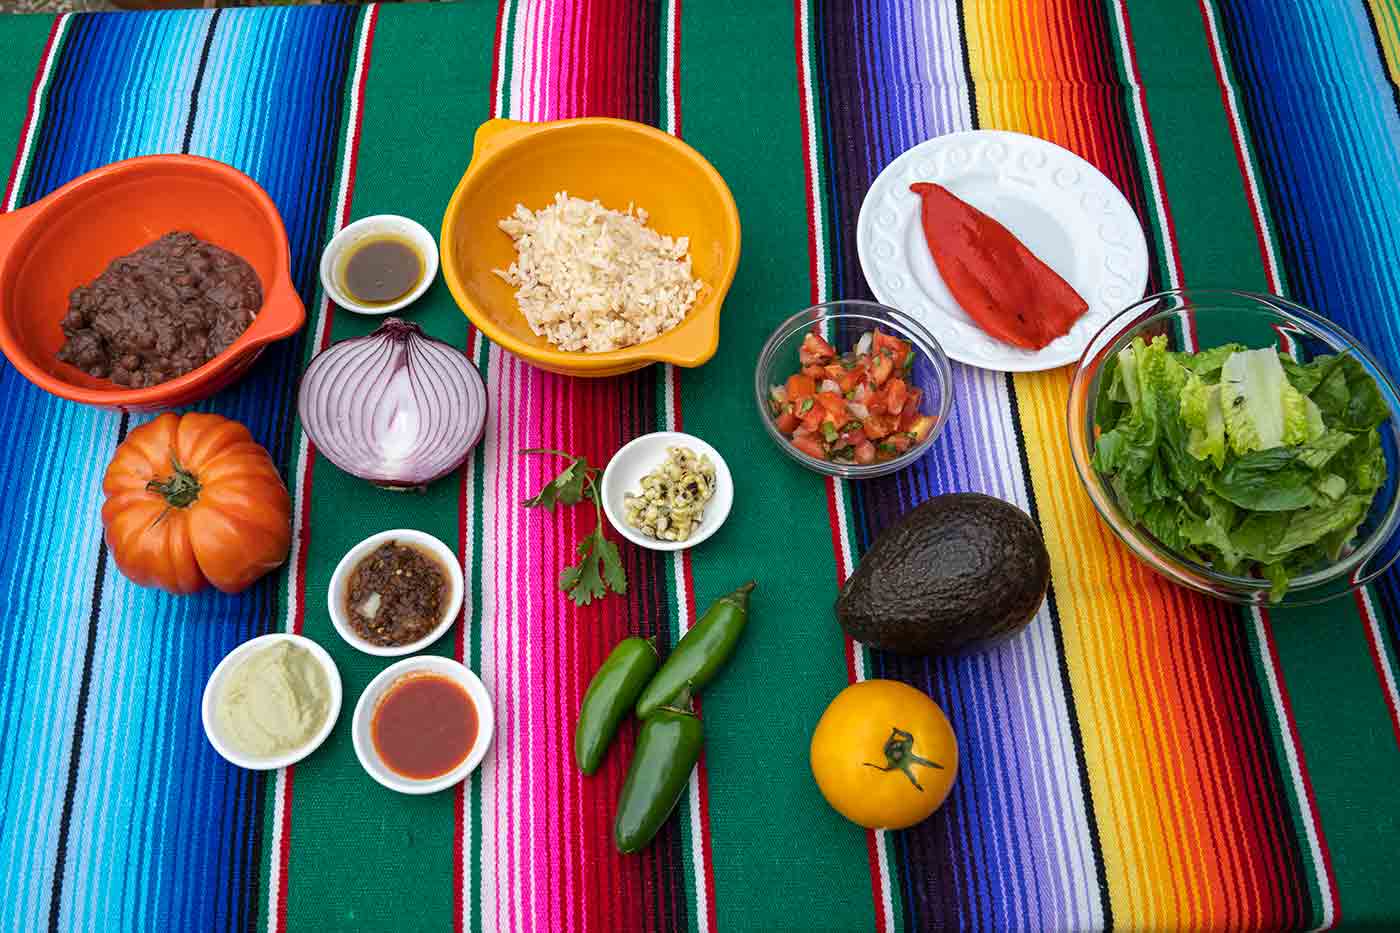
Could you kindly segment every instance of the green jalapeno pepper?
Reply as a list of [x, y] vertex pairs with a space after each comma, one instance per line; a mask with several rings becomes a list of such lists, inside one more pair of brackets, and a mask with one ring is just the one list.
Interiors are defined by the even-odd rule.
[[659, 661], [653, 640], [633, 636], [621, 641], [606, 658], [592, 679], [583, 699], [576, 727], [574, 750], [577, 764], [585, 775], [593, 775], [600, 765], [621, 721], [657, 670]]
[[650, 843], [675, 808], [688, 784], [690, 775], [698, 760], [703, 743], [703, 725], [691, 708], [688, 694], [683, 694], [677, 704], [660, 707], [642, 724], [627, 777], [619, 799], [615, 827], [615, 844], [621, 853], [635, 853]]
[[752, 581], [716, 601], [696, 624], [681, 639], [637, 701], [636, 715], [644, 720], [665, 703], [673, 699], [687, 687], [695, 694], [713, 679], [732, 654], [747, 623], [749, 595], [755, 585]]

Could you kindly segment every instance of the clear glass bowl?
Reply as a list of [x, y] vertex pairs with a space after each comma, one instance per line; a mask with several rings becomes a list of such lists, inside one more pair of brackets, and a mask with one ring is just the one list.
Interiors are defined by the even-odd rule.
[[[761, 351], [755, 373], [755, 396], [759, 417], [769, 435], [787, 455], [808, 468], [827, 475], [853, 479], [868, 478], [893, 473], [921, 457], [942, 432], [950, 409], [952, 384], [949, 361], [938, 342], [921, 323], [900, 311], [874, 302], [860, 300], [841, 300], [815, 305], [787, 319], [772, 334]], [[928, 438], [892, 460], [864, 465], [820, 460], [798, 450], [776, 426], [767, 406], [771, 386], [784, 384], [788, 376], [800, 370], [798, 350], [806, 334], [815, 328], [840, 354], [852, 350], [861, 335], [876, 328], [910, 342], [918, 353], [908, 380], [923, 391], [922, 412], [936, 417], [936, 424]]]
[[1400, 502], [1397, 498], [1396, 465], [1400, 460], [1400, 393], [1378, 362], [1342, 328], [1305, 308], [1278, 296], [1225, 290], [1179, 289], [1148, 296], [1119, 313], [1098, 332], [1085, 350], [1071, 385], [1068, 409], [1069, 444], [1076, 468], [1093, 504], [1107, 524], [1138, 558], [1172, 581], [1225, 600], [1252, 605], [1269, 605], [1269, 584], [1264, 579], [1227, 575], [1171, 552], [1142, 527], [1129, 520], [1116, 501], [1110, 485], [1092, 467], [1095, 439], [1094, 415], [1105, 363], [1135, 337], [1165, 335], [1171, 350], [1205, 349], [1232, 341], [1254, 348], [1273, 346], [1303, 362], [1321, 354], [1347, 354], [1357, 360], [1374, 379], [1392, 414], [1378, 429], [1389, 473], [1351, 547], [1335, 562], [1294, 577], [1282, 602], [1285, 606], [1313, 604], [1347, 594], [1387, 570], [1400, 554]]

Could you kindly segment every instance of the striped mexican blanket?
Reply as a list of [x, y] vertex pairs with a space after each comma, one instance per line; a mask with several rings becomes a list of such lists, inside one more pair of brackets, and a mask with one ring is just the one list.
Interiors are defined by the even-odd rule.
[[[135, 154], [188, 151], [227, 161], [259, 179], [282, 210], [311, 324], [205, 407], [244, 421], [281, 464], [295, 500], [292, 562], [244, 595], [173, 598], [132, 586], [111, 568], [98, 525], [99, 476], [116, 443], [140, 420], [53, 400], [0, 365], [0, 930], [467, 930], [486, 931], [1298, 928], [1400, 925], [1393, 850], [1400, 835], [1400, 575], [1318, 610], [1250, 614], [1170, 587], [1133, 561], [1097, 519], [1072, 472], [1062, 423], [1069, 371], [1010, 376], [955, 367], [956, 403], [946, 434], [917, 468], [862, 485], [821, 481], [758, 438], [749, 386], [757, 350], [775, 322], [815, 299], [867, 296], [853, 244], [857, 206], [876, 172], [911, 144], [949, 131], [986, 126], [1042, 135], [1085, 156], [1119, 184], [1146, 224], [1156, 286], [1225, 284], [1284, 293], [1337, 319], [1400, 372], [1400, 93], [1400, 9], [1385, 0], [851, 0], [727, 3], [673, 0], [509, 0], [385, 8], [321, 7], [7, 19], [0, 23], [0, 151], [15, 152], [4, 207], [24, 206], [82, 171]], [[626, 116], [684, 135], [726, 175], [741, 208], [746, 246], [716, 360], [696, 372], [658, 367], [617, 379], [578, 382], [533, 370], [472, 332], [440, 284], [413, 313], [429, 331], [466, 349], [488, 381], [487, 439], [460, 473], [417, 498], [380, 494], [314, 456], [293, 414], [297, 373], [318, 348], [371, 326], [328, 305], [315, 282], [319, 245], [351, 218], [390, 210], [436, 226], [481, 122], [495, 114], [537, 121], [584, 114]], [[458, 544], [468, 576], [465, 621], [438, 648], [479, 670], [498, 704], [498, 740], [485, 766], [455, 792], [414, 799], [380, 789], [357, 766], [344, 722], [321, 751], [293, 769], [262, 775], [226, 766], [202, 737], [197, 701], [207, 674], [234, 644], [272, 629], [304, 631], [336, 655], [350, 702], [382, 665], [342, 644], [324, 612], [328, 578], [340, 554], [369, 532], [415, 526]], [[909, 661], [843, 643], [829, 609], [836, 586], [877, 532], [913, 503], [945, 490], [980, 490], [1018, 503], [1041, 523], [1053, 559], [1053, 594], [1030, 630], [998, 650], [956, 660]], [[710, 600], [752, 575], [759, 583], [744, 650], [703, 701], [710, 742], [677, 818], [646, 854], [618, 857], [608, 835], [625, 754], [585, 782], [569, 763], [572, 722], [587, 676], [624, 632], [675, 639]], [[637, 433], [683, 424], [733, 459], [739, 506], [717, 539], [681, 558], [626, 549], [631, 592], [581, 611], [556, 592], [552, 578], [592, 516], [553, 518], [519, 508], [549, 469], [513, 454], [540, 445], [585, 452], [595, 464]], [[820, 710], [848, 679], [906, 679], [946, 708], [963, 745], [963, 769], [947, 807], [915, 830], [864, 834], [826, 808], [806, 770], [807, 739]]]

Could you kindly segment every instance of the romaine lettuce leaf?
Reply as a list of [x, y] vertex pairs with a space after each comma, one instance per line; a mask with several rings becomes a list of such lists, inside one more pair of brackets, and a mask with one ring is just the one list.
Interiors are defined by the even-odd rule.
[[1110, 484], [1114, 491], [1115, 499], [1131, 521], [1139, 521], [1142, 514], [1156, 502], [1152, 494], [1150, 484], [1139, 480], [1135, 480], [1122, 475], [1111, 477]]
[[1220, 399], [1220, 385], [1205, 383], [1198, 374], [1193, 371], [1181, 393], [1181, 417], [1188, 430], [1187, 450], [1196, 460], [1211, 460], [1217, 469], [1223, 468], [1226, 456], [1225, 425]]
[[1139, 404], [1139, 389], [1137, 368], [1138, 360], [1137, 354], [1145, 347], [1145, 341], [1140, 337], [1134, 339], [1130, 344], [1117, 354], [1120, 383], [1129, 405], [1135, 407]]
[[1337, 531], [1344, 529], [1354, 529], [1363, 520], [1371, 505], [1371, 498], [1364, 496], [1347, 496], [1340, 500], [1293, 513], [1283, 534], [1269, 550], [1272, 555], [1281, 558], [1301, 548], [1315, 544]]
[[1262, 567], [1262, 575], [1271, 582], [1270, 597], [1271, 602], [1278, 602], [1286, 594], [1292, 575], [1284, 564], [1278, 562], [1266, 564]]
[[1345, 495], [1348, 487], [1345, 479], [1335, 474], [1327, 473], [1319, 476], [1313, 483], [1314, 489], [1324, 497], [1330, 500], [1338, 500]]
[[1231, 539], [1230, 530], [1235, 511], [1232, 505], [1219, 497], [1207, 494], [1201, 498], [1206, 515], [1201, 515], [1187, 507], [1182, 508], [1179, 532], [1184, 541], [1209, 556], [1213, 565], [1224, 573], [1237, 574], [1245, 557]]
[[1340, 357], [1332, 355], [1322, 356], [1307, 364], [1299, 364], [1291, 356], [1281, 355], [1280, 360], [1288, 380], [1302, 394], [1310, 396], [1333, 366], [1338, 365]]
[[[1155, 425], [1158, 456], [1176, 490], [1190, 491], [1200, 484], [1201, 466], [1188, 452], [1189, 431], [1182, 418], [1181, 395], [1190, 374], [1167, 348], [1167, 339], [1159, 335], [1149, 344], [1134, 341], [1139, 402], [1133, 414], [1140, 411], [1143, 419]], [[1171, 497], [1174, 490], [1164, 494]]]
[[1307, 443], [1323, 435], [1327, 429], [1317, 405], [1284, 380], [1281, 384], [1281, 396], [1280, 400], [1283, 410], [1283, 428], [1282, 444], [1294, 445]]
[[1244, 346], [1234, 343], [1230, 343], [1195, 353], [1173, 353], [1173, 357], [1178, 363], [1210, 384], [1218, 382], [1220, 371], [1226, 359], [1236, 352], [1246, 350]]
[[1309, 442], [1316, 440], [1325, 434], [1328, 430], [1319, 407], [1310, 399], [1304, 397], [1306, 422], [1305, 435]]
[[1100, 472], [1136, 478], [1148, 478], [1156, 462], [1159, 436], [1158, 406], [1153, 383], [1144, 387], [1142, 358], [1147, 355], [1148, 346], [1141, 338], [1137, 338], [1117, 354], [1117, 377], [1122, 393], [1128, 401], [1129, 411], [1113, 427], [1100, 435], [1095, 448], [1094, 465]]
[[1113, 355], [1105, 361], [1103, 373], [1101, 377], [1103, 387], [1098, 394], [1095, 411], [1095, 424], [1104, 432], [1111, 430], [1129, 410], [1128, 399], [1117, 357]]
[[1350, 484], [1350, 491], [1359, 494], [1373, 495], [1385, 484], [1387, 473], [1387, 464], [1378, 433], [1374, 428], [1356, 436], [1355, 442], [1346, 446], [1327, 462], [1328, 471], [1343, 476]]
[[1118, 426], [1102, 434], [1096, 443], [1093, 461], [1095, 468], [1101, 473], [1140, 479], [1148, 474], [1155, 460], [1156, 448], [1156, 424], [1134, 417], [1128, 417], [1119, 422]]
[[1317, 405], [1328, 422], [1334, 426], [1353, 431], [1361, 431], [1376, 427], [1387, 419], [1389, 410], [1375, 382], [1356, 358], [1341, 354], [1325, 359], [1325, 374], [1310, 396]]
[[1231, 449], [1239, 455], [1284, 445], [1305, 443], [1326, 430], [1319, 413], [1311, 411], [1312, 403], [1288, 381], [1276, 350], [1271, 347], [1233, 353], [1223, 364], [1221, 372], [1221, 402]]
[[1285, 512], [1244, 512], [1244, 518], [1231, 530], [1231, 541], [1240, 552], [1251, 560], [1260, 563], [1267, 563], [1274, 558], [1272, 551], [1273, 546], [1286, 532], [1290, 519], [1290, 514]]
[[1341, 431], [1329, 430], [1299, 449], [1298, 454], [1299, 459], [1312, 470], [1321, 470], [1340, 452], [1355, 440], [1355, 435]]
[[1266, 450], [1254, 451], [1230, 463], [1210, 484], [1215, 493], [1242, 508], [1262, 512], [1279, 512], [1308, 507], [1316, 502], [1318, 494], [1311, 486], [1315, 473], [1304, 463], [1294, 448], [1274, 447]]
[[1141, 522], [1148, 531], [1170, 550], [1179, 552], [1188, 544], [1182, 534], [1179, 509], [1167, 501], [1159, 500], [1144, 510], [1140, 517]]

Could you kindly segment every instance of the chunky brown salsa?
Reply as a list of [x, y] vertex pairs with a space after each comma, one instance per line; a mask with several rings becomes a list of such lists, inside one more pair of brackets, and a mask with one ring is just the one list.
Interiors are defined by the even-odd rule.
[[448, 573], [438, 560], [425, 551], [410, 544], [391, 541], [381, 545], [358, 563], [350, 574], [346, 595], [346, 613], [352, 628], [361, 637], [376, 645], [390, 647], [405, 645], [423, 639], [441, 623], [448, 594]]
[[401, 776], [418, 780], [432, 779], [451, 772], [466, 758], [476, 740], [479, 726], [477, 710], [465, 689], [457, 681], [444, 676], [425, 673], [407, 675], [394, 683], [377, 704], [371, 723], [371, 736], [377, 753], [386, 766]]
[[56, 357], [94, 376], [131, 388], [150, 387], [192, 371], [227, 349], [247, 330], [262, 305], [263, 293], [257, 274], [245, 259], [188, 233], [172, 232], [132, 253], [116, 258], [93, 282], [73, 289], [61, 327], [66, 338]]

